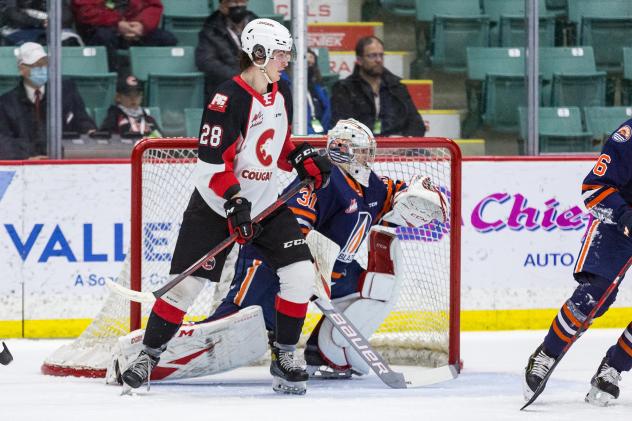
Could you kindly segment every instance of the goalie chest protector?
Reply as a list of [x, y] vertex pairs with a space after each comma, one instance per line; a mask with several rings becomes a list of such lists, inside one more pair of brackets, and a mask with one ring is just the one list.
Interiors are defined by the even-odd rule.
[[395, 182], [387, 178], [381, 178], [372, 172], [369, 179], [369, 187], [363, 187], [336, 166], [332, 166], [330, 181], [327, 187], [311, 192], [307, 187], [290, 200], [288, 204], [302, 226], [314, 228], [339, 245], [341, 250], [334, 268], [334, 272], [343, 272], [342, 268], [352, 261], [371, 228], [391, 207], [392, 198], [397, 189], [401, 189], [404, 184]]

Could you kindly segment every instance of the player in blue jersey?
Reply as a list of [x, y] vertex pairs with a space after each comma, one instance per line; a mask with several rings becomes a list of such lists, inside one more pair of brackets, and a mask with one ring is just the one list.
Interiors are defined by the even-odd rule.
[[[333, 164], [329, 185], [316, 191], [306, 187], [287, 203], [306, 235], [312, 228], [338, 245], [340, 250], [334, 265], [332, 275], [331, 298], [337, 305], [366, 336], [370, 336], [386, 317], [397, 301], [399, 282], [393, 267], [397, 260], [390, 251], [392, 239], [383, 231], [371, 231], [371, 227], [386, 221], [419, 226], [434, 219], [445, 222], [447, 200], [435, 187], [430, 185], [428, 176], [423, 179], [434, 202], [424, 209], [424, 215], [408, 213], [401, 218], [402, 212], [393, 212], [394, 198], [409, 190], [404, 182], [379, 176], [370, 169], [375, 156], [375, 140], [370, 130], [360, 122], [351, 119], [340, 121], [328, 134], [327, 153]], [[208, 320], [217, 320], [252, 305], [262, 306], [267, 329], [273, 332], [275, 327], [274, 308], [275, 295], [279, 289], [279, 278], [256, 249], [247, 245], [241, 249], [236, 266], [235, 275], [228, 294]], [[365, 374], [370, 368], [348, 346], [345, 341], [332, 334], [333, 325], [323, 317], [319, 322], [307, 342], [305, 357], [310, 375], [322, 378], [349, 378], [352, 373]], [[366, 237], [369, 237], [369, 253], [367, 270], [354, 259]], [[412, 181], [417, 186], [421, 181]]]
[[[529, 399], [548, 372], [563, 348], [568, 343], [607, 289], [632, 257], [632, 138], [632, 118], [618, 128], [607, 140], [595, 165], [585, 178], [582, 185], [582, 195], [586, 207], [595, 218], [587, 230], [574, 270], [574, 278], [579, 283], [572, 295], [564, 304], [553, 321], [543, 342], [530, 357], [525, 370], [524, 387], [525, 399]], [[609, 348], [591, 381], [591, 389], [585, 398], [587, 402], [602, 406], [607, 405], [609, 400], [618, 398], [619, 392], [618, 382], [622, 372], [632, 370], [632, 322], [625, 330], [617, 342]], [[616, 299], [616, 289], [596, 314], [596, 318], [603, 315]]]

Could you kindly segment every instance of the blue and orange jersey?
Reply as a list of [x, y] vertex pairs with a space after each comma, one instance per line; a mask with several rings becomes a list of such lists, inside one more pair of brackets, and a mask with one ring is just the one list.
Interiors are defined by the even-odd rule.
[[[372, 226], [379, 222], [380, 218], [391, 209], [394, 195], [405, 187], [405, 183], [384, 177], [380, 177], [372, 172], [369, 179], [368, 187], [362, 186], [336, 166], [332, 166], [332, 171], [329, 183], [326, 187], [314, 191], [309, 187], [305, 187], [295, 196], [286, 203], [295, 215], [305, 234], [311, 229], [315, 229], [339, 245], [341, 250], [334, 268], [334, 277], [338, 274], [343, 275], [345, 266], [352, 262]], [[291, 184], [298, 183], [296, 179]]]
[[607, 223], [616, 223], [623, 212], [632, 206], [632, 139], [632, 119], [629, 119], [618, 128], [607, 140], [595, 165], [585, 178], [582, 185], [582, 198], [587, 209], [597, 218]]

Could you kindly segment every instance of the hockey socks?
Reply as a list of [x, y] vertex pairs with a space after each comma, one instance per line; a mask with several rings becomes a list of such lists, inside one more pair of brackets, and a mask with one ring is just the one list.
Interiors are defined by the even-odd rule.
[[295, 303], [285, 300], [277, 295], [275, 302], [276, 318], [275, 336], [277, 344], [290, 345], [295, 345], [299, 340], [304, 321], [307, 311], [308, 303]]
[[609, 365], [614, 368], [619, 372], [631, 371], [632, 367], [632, 323], [630, 323], [624, 331], [616, 344], [609, 348], [606, 355]]
[[156, 302], [149, 317], [144, 336], [143, 343], [146, 347], [154, 349], [163, 349], [175, 334], [181, 325], [184, 317], [184, 312], [159, 299]]
[[[585, 282], [581, 283], [576, 289], [573, 294], [561, 308], [551, 324], [549, 331], [544, 340], [544, 348], [547, 354], [553, 357], [557, 357], [565, 346], [575, 334], [604, 293], [611, 281], [605, 279], [592, 274], [584, 274], [586, 278]], [[608, 298], [596, 314], [595, 318], [599, 317], [605, 313], [616, 297], [616, 289]]]

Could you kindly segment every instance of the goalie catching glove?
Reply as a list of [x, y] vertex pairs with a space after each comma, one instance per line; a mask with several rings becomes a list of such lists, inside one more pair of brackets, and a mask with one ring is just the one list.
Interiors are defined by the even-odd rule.
[[246, 198], [236, 197], [225, 202], [224, 207], [226, 214], [229, 231], [232, 236], [234, 231], [238, 235], [236, 242], [243, 245], [254, 238], [258, 233], [253, 224], [251, 218], [251, 203]]
[[314, 178], [314, 188], [318, 189], [327, 185], [331, 171], [331, 165], [329, 161], [326, 157], [319, 155], [317, 150], [307, 143], [303, 143], [288, 154], [288, 160], [297, 172], [301, 181], [309, 177]]
[[427, 176], [417, 175], [411, 181], [406, 189], [396, 194], [393, 200], [393, 209], [385, 215], [383, 220], [400, 226], [418, 227], [426, 224], [434, 220], [443, 223], [447, 222], [448, 216], [448, 201], [445, 195], [435, 186], [430, 177]]

